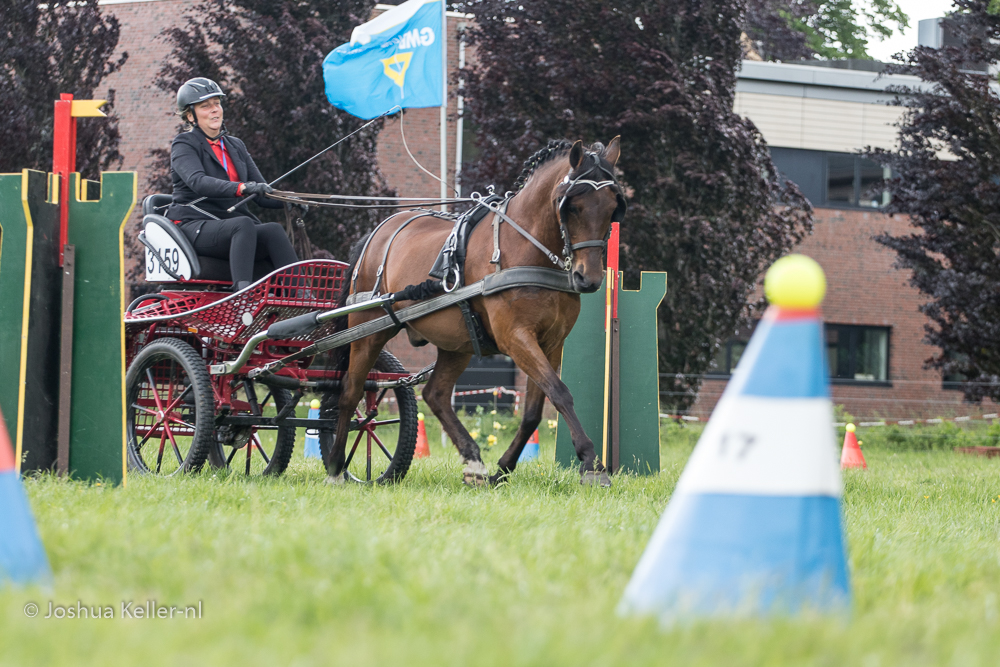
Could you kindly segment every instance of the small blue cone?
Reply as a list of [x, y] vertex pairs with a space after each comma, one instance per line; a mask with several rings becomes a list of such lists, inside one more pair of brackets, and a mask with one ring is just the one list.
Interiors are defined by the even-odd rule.
[[[826, 285], [820, 267], [809, 258], [796, 254], [779, 260], [770, 270], [765, 285], [771, 305], [756, 330], [687, 465], [665, 511], [630, 580], [618, 609], [621, 614], [656, 614], [664, 624], [700, 617], [773, 615], [792, 615], [803, 610], [834, 611], [848, 608], [850, 593], [841, 517], [842, 485], [834, 435], [821, 321], [817, 309]], [[801, 283], [817, 282], [821, 285], [801, 293]], [[772, 272], [781, 278], [775, 287]]]
[[45, 552], [38, 535], [29, 504], [16, 469], [13, 449], [1, 412], [0, 415], [0, 586], [10, 583], [16, 584], [45, 583], [52, 578]]
[[[316, 429], [306, 429], [305, 434], [305, 443], [304, 454], [305, 458], [322, 458], [319, 443], [319, 431]], [[309, 419], [320, 419], [320, 401], [317, 399], [313, 399], [310, 404], [310, 408], [308, 414]]]
[[535, 430], [522, 450], [517, 462], [521, 463], [538, 459], [539, 455], [539, 436], [538, 431], [536, 428]]

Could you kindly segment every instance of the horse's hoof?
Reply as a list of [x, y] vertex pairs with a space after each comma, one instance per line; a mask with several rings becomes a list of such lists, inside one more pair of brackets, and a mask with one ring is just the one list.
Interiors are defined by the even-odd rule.
[[580, 485], [593, 486], [598, 485], [602, 487], [609, 487], [612, 485], [611, 480], [606, 471], [594, 472], [596, 471], [587, 471], [581, 474]]
[[505, 484], [509, 481], [510, 472], [498, 471], [489, 477], [489, 482], [491, 486], [499, 486]]
[[489, 485], [490, 479], [485, 475], [476, 473], [466, 472], [463, 475], [463, 483], [468, 486], [475, 487], [483, 487]]
[[326, 484], [330, 486], [342, 486], [346, 484], [346, 479], [344, 475], [339, 475], [335, 476], [331, 475], [328, 475], [325, 481]]

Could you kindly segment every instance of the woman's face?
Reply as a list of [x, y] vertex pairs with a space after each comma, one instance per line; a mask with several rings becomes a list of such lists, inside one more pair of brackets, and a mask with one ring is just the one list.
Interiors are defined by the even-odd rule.
[[212, 138], [218, 135], [221, 131], [223, 120], [223, 109], [220, 97], [214, 97], [193, 105], [196, 123], [205, 134]]

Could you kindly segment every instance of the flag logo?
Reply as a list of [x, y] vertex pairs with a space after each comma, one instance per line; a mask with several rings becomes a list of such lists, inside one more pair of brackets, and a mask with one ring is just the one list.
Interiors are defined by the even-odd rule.
[[405, 80], [405, 75], [411, 61], [413, 54], [412, 52], [396, 53], [388, 58], [381, 60], [384, 68], [384, 74], [390, 78], [400, 89], [400, 96], [405, 98], [405, 90], [404, 86]]
[[444, 92], [442, 44], [438, 38], [442, 23], [442, 0], [409, 0], [354, 28], [350, 43], [341, 45], [327, 55], [322, 65], [327, 98], [331, 104], [358, 117], [368, 119], [374, 118], [397, 106], [406, 108], [439, 107], [443, 104]]

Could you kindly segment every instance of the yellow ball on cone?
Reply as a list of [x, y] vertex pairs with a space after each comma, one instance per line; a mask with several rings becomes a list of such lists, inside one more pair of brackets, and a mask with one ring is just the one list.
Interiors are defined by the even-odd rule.
[[770, 303], [783, 308], [798, 309], [816, 309], [825, 297], [826, 285], [824, 272], [818, 263], [811, 258], [800, 254], [790, 254], [776, 261], [767, 271], [764, 283], [765, 295]]

